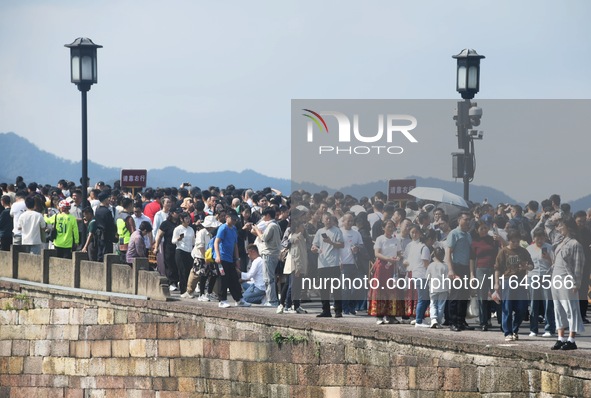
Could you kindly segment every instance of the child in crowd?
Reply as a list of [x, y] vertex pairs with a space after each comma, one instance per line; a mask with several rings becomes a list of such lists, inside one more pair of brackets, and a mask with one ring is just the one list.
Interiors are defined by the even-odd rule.
[[434, 249], [433, 260], [429, 265], [426, 272], [429, 283], [430, 306], [431, 328], [439, 328], [443, 321], [445, 304], [447, 300], [449, 292], [448, 289], [449, 287], [446, 281], [448, 273], [448, 266], [443, 262], [445, 254], [444, 248], [438, 247]]

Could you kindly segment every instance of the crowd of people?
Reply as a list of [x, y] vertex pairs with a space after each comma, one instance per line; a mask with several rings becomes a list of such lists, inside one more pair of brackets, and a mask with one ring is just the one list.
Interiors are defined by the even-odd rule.
[[589, 276], [591, 269], [591, 211], [574, 211], [555, 194], [540, 202], [530, 201], [524, 208], [518, 204], [475, 204], [468, 210], [426, 202], [393, 203], [381, 192], [359, 199], [340, 193], [294, 191], [288, 196], [270, 188], [261, 190], [209, 187], [204, 190], [186, 183], [179, 188], [145, 189], [135, 196], [128, 190], [98, 182], [88, 193], [88, 203], [82, 203], [82, 191], [72, 183], [61, 179], [56, 186], [26, 183], [19, 177], [14, 184], [1, 183], [0, 249], [40, 254], [42, 248], [55, 248], [58, 257], [71, 258], [73, 251], [87, 252], [90, 260], [103, 261], [105, 254], [117, 253], [122, 263], [132, 264], [135, 258], [150, 257], [154, 268], [168, 279], [170, 290], [186, 300], [217, 301], [220, 308], [229, 308], [228, 290], [238, 308], [256, 304], [274, 308], [277, 313], [308, 313], [301, 304], [318, 296], [323, 304], [318, 317], [335, 318], [366, 312], [378, 325], [407, 323], [419, 328], [448, 328], [455, 332], [475, 329], [466, 320], [469, 315], [477, 317], [477, 329], [489, 331], [495, 316], [506, 341], [517, 341], [522, 322], [529, 317], [530, 337], [540, 336], [539, 325], [544, 324], [543, 337], [557, 337], [552, 349], [576, 350], [575, 338], [587, 322]]

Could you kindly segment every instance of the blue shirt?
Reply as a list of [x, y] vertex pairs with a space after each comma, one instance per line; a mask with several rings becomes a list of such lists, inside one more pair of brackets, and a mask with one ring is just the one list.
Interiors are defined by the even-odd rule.
[[237, 231], [234, 226], [230, 227], [226, 224], [222, 224], [219, 228], [217, 232], [216, 238], [220, 238], [219, 247], [220, 255], [222, 261], [234, 263], [234, 249], [237, 242]]
[[451, 231], [448, 235], [446, 243], [448, 247], [452, 249], [452, 253], [451, 258], [453, 264], [458, 264], [466, 266], [469, 266], [470, 257], [472, 240], [471, 236], [469, 232], [464, 232], [458, 227]]

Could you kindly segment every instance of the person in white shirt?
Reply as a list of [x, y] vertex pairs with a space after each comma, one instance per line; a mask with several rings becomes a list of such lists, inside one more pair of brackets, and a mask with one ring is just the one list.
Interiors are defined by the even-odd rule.
[[18, 219], [18, 229], [22, 236], [22, 243], [23, 251], [34, 254], [41, 254], [42, 243], [41, 234], [41, 230], [47, 226], [41, 213], [34, 210], [35, 204], [33, 197], [27, 197], [24, 202], [27, 209], [24, 213], [22, 213]]
[[191, 216], [187, 213], [182, 213], [179, 217], [181, 224], [174, 229], [173, 233], [172, 242], [176, 245], [175, 258], [179, 276], [179, 290], [182, 296], [187, 291], [187, 283], [190, 271], [191, 271], [193, 260], [191, 253], [195, 243], [195, 233], [191, 225]]
[[[188, 278], [187, 289], [185, 293], [180, 297], [187, 298], [194, 298], [197, 285], [199, 285], [199, 290], [198, 301], [207, 302], [214, 300], [213, 290], [217, 277], [217, 266], [213, 263], [207, 263], [205, 260], [205, 252], [209, 243], [212, 238], [212, 232], [222, 224], [216, 220], [214, 216], [206, 216], [202, 224], [203, 228], [197, 231], [195, 239], [195, 244], [191, 254], [194, 260], [194, 264]], [[208, 285], [208, 293], [205, 294], [206, 282]]]
[[[135, 202], [132, 217], [137, 228], [144, 221], [148, 222], [152, 227], [152, 221], [143, 213], [142, 204], [138, 202]], [[144, 241], [147, 248], [152, 247], [153, 241], [153, 233], [144, 235]]]
[[376, 201], [373, 205], [373, 213], [368, 214], [367, 219], [370, 224], [370, 227], [373, 227], [373, 225], [376, 221], [381, 220], [383, 219], [383, 215], [382, 213], [384, 205], [385, 204], [381, 201]]
[[354, 219], [353, 215], [348, 213], [343, 216], [343, 227], [341, 230], [344, 240], [344, 246], [340, 251], [341, 272], [343, 276], [343, 280], [350, 280], [350, 285], [343, 286], [342, 298], [343, 300], [343, 313], [348, 314], [355, 315], [358, 297], [355, 297], [354, 280], [360, 277], [355, 260], [355, 256], [363, 245], [363, 241], [360, 233], [352, 228], [354, 224]]
[[26, 195], [26, 191], [19, 190], [16, 194], [16, 198], [10, 210], [10, 214], [13, 218], [13, 246], [20, 246], [22, 243], [22, 233], [19, 229], [19, 219], [21, 215], [26, 211], [25, 199]]
[[[552, 275], [552, 266], [555, 259], [554, 252], [551, 245], [547, 241], [547, 236], [543, 228], [534, 229], [533, 236], [533, 243], [527, 249], [532, 259], [534, 266], [533, 270], [528, 272], [528, 278], [530, 285], [530, 337], [538, 336], [538, 328], [539, 324], [538, 315], [543, 315], [545, 320], [545, 332], [542, 337], [552, 337], [556, 330], [554, 308], [551, 289], [546, 289], [541, 287], [545, 280], [550, 280]], [[543, 312], [540, 314], [540, 302], [542, 302], [543, 308]], [[537, 286], [536, 290], [532, 286]]]
[[[420, 226], [415, 224], [411, 227], [410, 232], [412, 241], [407, 245], [404, 251], [404, 264], [411, 275], [412, 279], [408, 289], [412, 291], [416, 287], [417, 296], [416, 307], [416, 327], [429, 327], [431, 326], [423, 323], [425, 313], [430, 301], [427, 286], [427, 279], [426, 270], [430, 262], [431, 257], [429, 248], [420, 240], [422, 236]], [[410, 301], [407, 305], [414, 305], [414, 291]]]
[[248, 272], [241, 272], [241, 278], [243, 281], [242, 286], [244, 291], [243, 296], [244, 301], [254, 304], [261, 304], [266, 295], [266, 287], [264, 277], [264, 270], [265, 266], [264, 261], [259, 255], [258, 247], [253, 244], [247, 245], [247, 252], [248, 256], [251, 261], [251, 266]]
[[445, 304], [449, 295], [448, 287], [445, 282], [448, 277], [448, 266], [443, 262], [445, 254], [444, 248], [438, 247], [434, 249], [433, 262], [428, 267], [426, 272], [429, 283], [430, 309], [431, 328], [439, 328], [443, 321]]
[[163, 221], [165, 221], [172, 206], [172, 202], [170, 198], [164, 197], [162, 200], [162, 204], [163, 208], [155, 214], [154, 218], [153, 227], [153, 237], [155, 241], [156, 235]]

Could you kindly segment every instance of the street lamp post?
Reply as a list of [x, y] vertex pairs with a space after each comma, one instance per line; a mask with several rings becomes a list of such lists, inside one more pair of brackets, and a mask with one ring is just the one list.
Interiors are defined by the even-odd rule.
[[473, 179], [475, 168], [474, 140], [478, 139], [482, 139], [483, 135], [481, 131], [472, 130], [472, 128], [479, 125], [482, 114], [482, 109], [478, 107], [476, 103], [470, 102], [479, 91], [480, 67], [480, 60], [486, 57], [478, 54], [474, 49], [464, 49], [459, 54], [452, 56], [457, 62], [457, 77], [456, 90], [461, 94], [463, 101], [458, 101], [457, 114], [454, 118], [457, 126], [458, 148], [464, 152], [453, 154], [454, 165], [453, 170], [453, 178], [462, 178], [464, 183], [464, 200], [469, 201], [469, 182]]
[[81, 180], [82, 188], [82, 207], [87, 206], [88, 184], [89, 186], [88, 175], [87, 138], [87, 93], [90, 89], [92, 84], [97, 83], [97, 49], [103, 46], [95, 44], [89, 38], [78, 38], [73, 42], [64, 46], [70, 48], [71, 64], [71, 82], [76, 84], [81, 93], [82, 113], [82, 176]]

